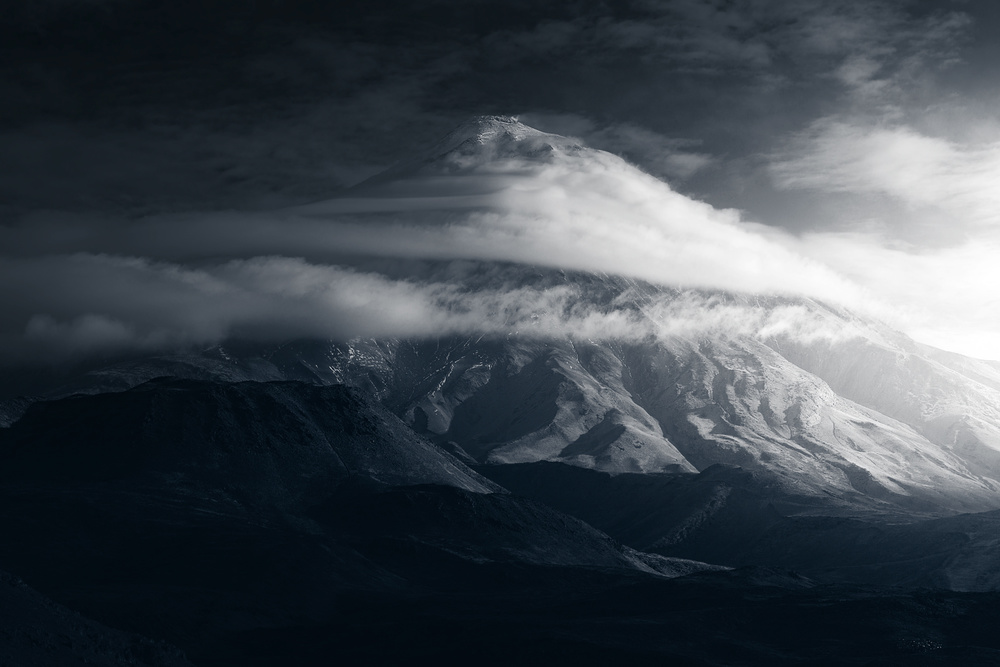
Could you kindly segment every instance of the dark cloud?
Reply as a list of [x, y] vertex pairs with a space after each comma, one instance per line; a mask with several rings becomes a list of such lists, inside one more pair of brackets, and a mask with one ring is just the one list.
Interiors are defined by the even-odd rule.
[[[885, 265], [946, 277], [954, 261], [987, 268], [985, 258], [962, 244], [995, 248], [992, 189], [1000, 127], [996, 116], [998, 11], [983, 0], [970, 2], [807, 0], [667, 0], [527, 2], [288, 1], [23, 0], [11, 3], [0, 29], [0, 259], [10, 286], [2, 334], [40, 350], [144, 349], [213, 340], [240, 330], [267, 336], [406, 329], [399, 321], [350, 306], [343, 294], [316, 289], [309, 298], [269, 292], [256, 274], [291, 289], [306, 275], [371, 289], [394, 308], [431, 298], [410, 284], [368, 283], [337, 264], [348, 251], [401, 259], [534, 261], [564, 268], [614, 271], [625, 264], [644, 279], [726, 288], [750, 285], [767, 291], [798, 270], [809, 294], [856, 294], [815, 257], [907, 304], [915, 292], [882, 271], [860, 271], [851, 252]], [[673, 186], [659, 191], [642, 177], [600, 179], [552, 165], [536, 174], [535, 186], [511, 190], [509, 181], [420, 182], [424, 197], [367, 202], [347, 189], [430, 144], [472, 114], [521, 112], [526, 121], [621, 156]], [[688, 246], [649, 231], [682, 215], [704, 223]], [[289, 208], [338, 194], [357, 209], [311, 214]], [[606, 222], [627, 217], [649, 243], [638, 247]], [[637, 191], [663, 206], [659, 214], [626, 195]], [[593, 207], [590, 211], [561, 204], [568, 192]], [[941, 305], [952, 287], [923, 287]], [[436, 188], [450, 188], [448, 204], [431, 200]], [[533, 216], [550, 220], [549, 234], [529, 222]], [[565, 243], [554, 231], [591, 242]], [[437, 323], [436, 306], [419, 314]], [[946, 244], [950, 255], [927, 256]]]
[[[881, 109], [893, 95], [913, 88], [926, 71], [954, 62], [969, 20], [946, 4], [929, 10], [904, 2], [709, 2], [681, 0], [615, 3], [572, 1], [549, 3], [509, 2], [192, 2], [56, 0], [14, 3], [0, 38], [4, 54], [2, 110], [8, 132], [0, 137], [8, 184], [20, 177], [15, 200], [27, 208], [49, 205], [71, 208], [88, 202], [154, 201], [158, 207], [203, 205], [214, 198], [225, 203], [317, 197], [358, 181], [434, 139], [471, 114], [484, 112], [578, 114], [595, 122], [594, 143], [622, 153], [654, 173], [677, 178], [694, 173], [700, 163], [660, 140], [697, 142], [697, 155], [746, 167], [741, 159], [768, 149], [788, 131], [802, 129], [819, 117], [861, 104]], [[740, 205], [739, 186], [724, 168], [685, 185], [694, 195]], [[53, 191], [46, 194], [40, 156], [53, 168]]]

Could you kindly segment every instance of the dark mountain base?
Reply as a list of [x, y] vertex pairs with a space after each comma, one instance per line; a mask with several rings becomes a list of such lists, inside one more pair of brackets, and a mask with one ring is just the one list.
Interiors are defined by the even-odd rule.
[[168, 644], [112, 629], [61, 606], [32, 589], [18, 578], [6, 573], [0, 573], [0, 664], [23, 667], [38, 665], [69, 665], [84, 664], [105, 667], [192, 667], [180, 650]]
[[551, 462], [537, 463], [478, 467], [478, 471], [514, 493], [535, 500], [583, 520], [629, 546], [642, 551], [736, 567], [757, 566], [788, 568], [825, 583], [947, 588], [952, 590], [991, 591], [1000, 588], [1000, 564], [996, 559], [996, 536], [1000, 534], [1000, 511], [927, 519], [877, 513], [845, 504], [841, 499], [830, 498], [829, 503], [815, 497], [790, 495], [766, 475], [717, 464], [698, 474], [609, 474]]
[[218, 506], [197, 497], [120, 488], [7, 491], [3, 496], [1, 565], [19, 571], [37, 589], [105, 626], [175, 645], [196, 665], [232, 665], [459, 664], [565, 664], [790, 665], [877, 665], [1000, 664], [1000, 594], [821, 584], [789, 572], [756, 567], [669, 579], [625, 567], [621, 550], [595, 530], [537, 504], [503, 495], [474, 494], [448, 487], [345, 490], [306, 516], [266, 516]]
[[303, 665], [354, 664], [492, 664], [769, 665], [994, 665], [1000, 658], [1000, 641], [994, 631], [1000, 608], [1000, 595], [927, 592], [912, 593], [827, 587], [799, 589], [793, 576], [757, 570], [662, 581], [567, 571], [513, 571], [503, 568], [485, 572], [480, 585], [457, 594], [414, 597], [358, 596], [343, 598], [344, 613], [332, 622], [319, 626], [257, 631], [232, 637], [233, 655], [204, 656], [208, 665], [272, 665], [290, 661]]
[[[942, 582], [996, 590], [992, 553], [998, 519], [994, 514], [960, 516], [902, 525], [820, 514], [850, 506], [791, 496], [759, 474], [720, 465], [697, 474], [615, 475], [547, 463], [480, 468], [494, 483], [413, 432], [389, 412], [343, 387], [322, 388], [292, 382], [228, 384], [161, 380], [124, 392], [35, 404], [12, 426], [0, 432], [0, 568], [23, 577], [33, 592], [0, 583], [0, 612], [12, 620], [0, 629], [0, 657], [16, 665], [79, 664], [222, 665], [466, 664], [849, 665], [1000, 664], [1000, 594], [947, 592]], [[763, 564], [726, 572], [676, 555], [729, 565]]]

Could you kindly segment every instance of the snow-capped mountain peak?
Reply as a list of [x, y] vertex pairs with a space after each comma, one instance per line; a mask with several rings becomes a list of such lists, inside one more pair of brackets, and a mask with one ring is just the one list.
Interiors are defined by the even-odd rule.
[[513, 160], [538, 163], [551, 161], [558, 154], [577, 154], [583, 151], [592, 151], [573, 139], [543, 132], [522, 123], [512, 116], [486, 115], [470, 118], [426, 149], [399, 163], [359, 185], [359, 189], [398, 180], [422, 176], [457, 175], [474, 172]]

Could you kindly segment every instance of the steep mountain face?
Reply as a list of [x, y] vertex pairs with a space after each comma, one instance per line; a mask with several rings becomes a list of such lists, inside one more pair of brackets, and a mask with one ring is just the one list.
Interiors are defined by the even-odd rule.
[[[879, 410], [881, 403], [835, 391], [822, 375], [811, 373], [775, 351], [790, 344], [785, 340], [740, 337], [693, 340], [678, 338], [638, 344], [625, 342], [505, 341], [498, 348], [459, 342], [442, 354], [441, 345], [399, 345], [376, 364], [365, 363], [379, 347], [371, 344], [347, 360], [344, 379], [357, 382], [368, 372], [379, 378], [384, 400], [416, 428], [456, 444], [478, 462], [500, 463], [557, 460], [611, 472], [648, 472], [703, 469], [717, 462], [775, 473], [790, 490], [920, 511], [989, 509], [996, 506], [1000, 487], [988, 442], [977, 441], [980, 450], [901, 411]], [[952, 396], [950, 406], [971, 423], [989, 423], [1000, 395], [929, 360], [921, 360], [929, 383]], [[841, 351], [841, 363], [849, 366], [859, 350], [877, 344], [859, 339]], [[865, 373], [891, 379], [894, 365], [880, 373], [870, 358]], [[423, 387], [408, 385], [406, 377], [423, 377]], [[904, 382], [896, 389], [918, 402]], [[393, 368], [392, 375], [379, 376], [378, 368]], [[830, 347], [818, 341], [817, 354]]]
[[911, 426], [923, 436], [991, 478], [1000, 477], [1000, 392], [996, 380], [996, 369], [992, 365], [943, 353], [905, 341], [893, 344], [853, 340], [822, 346], [807, 347], [792, 340], [773, 344], [775, 349], [786, 358], [805, 370], [825, 379], [830, 387], [846, 398]]

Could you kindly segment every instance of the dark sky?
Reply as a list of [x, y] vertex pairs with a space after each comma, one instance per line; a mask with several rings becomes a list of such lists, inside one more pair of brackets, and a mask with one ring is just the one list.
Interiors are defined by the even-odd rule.
[[590, 2], [156, 2], [149, 0], [37, 0], [14, 4], [13, 20], [3, 23], [2, 151], [4, 171], [0, 194], [7, 203], [26, 206], [182, 205], [187, 201], [245, 202], [270, 192], [307, 197], [355, 182], [433, 140], [473, 113], [520, 114], [549, 130], [574, 132], [719, 205], [741, 207], [774, 224], [800, 227], [818, 223], [802, 219], [799, 202], [776, 203], [766, 164], [797, 134], [823, 118], [864, 117], [876, 122], [899, 112], [917, 126], [952, 123], [951, 110], [927, 109], [955, 95], [965, 115], [988, 110], [997, 92], [982, 84], [996, 75], [995, 41], [980, 22], [996, 23], [989, 3], [704, 1]]
[[[23, 234], [41, 222], [77, 216], [64, 229], [119, 215], [134, 220], [165, 212], [273, 208], [331, 197], [429, 144], [474, 114], [512, 114], [537, 129], [577, 137], [591, 146], [617, 154], [693, 199], [740, 211], [741, 219], [787, 231], [817, 260], [907, 310], [924, 294], [929, 315], [915, 315], [910, 330], [933, 342], [989, 357], [998, 355], [994, 257], [1000, 242], [996, 204], [1000, 204], [1000, 9], [990, 1], [654, 0], [627, 2], [501, 2], [289, 1], [14, 0], [0, 24], [0, 223]], [[945, 332], [934, 322], [965, 312], [962, 323]]]

